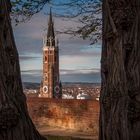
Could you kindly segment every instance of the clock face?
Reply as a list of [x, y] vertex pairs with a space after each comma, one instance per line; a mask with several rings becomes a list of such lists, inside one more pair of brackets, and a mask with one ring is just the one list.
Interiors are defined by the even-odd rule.
[[44, 93], [48, 93], [48, 86], [43, 86], [43, 91]]
[[58, 92], [59, 94], [60, 90], [59, 86], [55, 86], [54, 90], [57, 94]]

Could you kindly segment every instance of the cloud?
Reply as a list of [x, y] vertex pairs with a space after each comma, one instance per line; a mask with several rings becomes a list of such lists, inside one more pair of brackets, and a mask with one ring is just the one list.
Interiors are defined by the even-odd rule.
[[36, 70], [38, 69], [34, 70], [21, 70], [22, 75], [23, 74], [30, 75], [36, 75], [37, 77], [37, 75], [41, 76], [42, 72], [42, 70], [40, 69]]
[[[93, 69], [71, 69], [73, 70], [65, 69], [60, 69], [60, 73], [61, 75], [72, 74], [89, 74], [96, 73], [100, 73], [100, 69], [96, 69], [92, 68]], [[35, 70], [22, 70], [21, 72], [24, 74], [36, 74], [41, 75], [42, 74], [42, 70], [40, 69], [35, 69], [37, 70], [33, 69]]]
[[100, 73], [90, 73], [82, 74], [78, 73], [80, 74], [71, 74], [61, 75], [60, 78], [61, 76], [61, 81], [64, 82], [77, 82], [92, 83], [100, 83], [101, 82]]
[[20, 55], [19, 57], [20, 61], [24, 61], [32, 59], [37, 59], [41, 57], [37, 56], [28, 56]]
[[88, 57], [88, 55], [86, 56], [79, 54], [77, 55], [71, 55], [73, 56], [69, 55], [64, 55], [60, 57], [60, 69], [79, 69], [83, 68], [81, 69], [85, 68], [83, 69], [92, 68], [98, 68], [99, 70], [100, 66], [100, 58], [98, 57], [94, 57], [89, 55]]
[[[93, 81], [95, 75], [96, 79], [100, 79], [99, 69], [100, 69], [101, 46], [100, 44], [96, 45], [90, 46], [90, 41], [88, 40], [83, 40], [80, 38], [76, 37], [72, 38], [71, 39], [69, 35], [60, 34], [62, 35], [56, 35], [59, 40], [60, 67], [60, 72], [62, 81], [72, 81], [76, 80], [77, 81], [84, 80], [89, 81]], [[18, 26], [14, 28], [14, 33], [17, 46], [19, 52], [20, 62], [22, 74], [23, 81], [38, 81], [38, 83], [41, 79], [42, 73], [42, 49], [43, 45], [42, 41], [43, 37], [43, 34], [46, 33], [47, 21], [48, 17], [44, 15], [41, 13], [34, 15], [33, 17], [30, 21], [26, 23], [22, 23]], [[64, 21], [60, 18], [54, 18], [55, 28], [56, 29], [61, 31], [65, 28], [74, 27], [76, 27], [76, 24], [72, 21]]]
[[[49, 18], [41, 13], [34, 15], [33, 18], [31, 20], [26, 23], [22, 23], [15, 27], [13, 25], [14, 30], [14, 33], [17, 46], [18, 49], [20, 54], [32, 52], [33, 53], [42, 53], [43, 41], [43, 34], [47, 32], [46, 30], [48, 21], [46, 20]], [[59, 34], [61, 35], [57, 35], [57, 37], [59, 40], [60, 44], [59, 44], [61, 52], [60, 51], [60, 55], [67, 54], [71, 54], [78, 53], [80, 49], [81, 49], [84, 47], [89, 45], [91, 41], [87, 40], [82, 40], [81, 38], [75, 37], [71, 38], [69, 35], [63, 34]], [[71, 27], [69, 26], [76, 27], [75, 22], [71, 21], [65, 21], [60, 18], [54, 18], [55, 28], [56, 29], [61, 31], [62, 30]]]
[[71, 70], [65, 69], [61, 69], [60, 72], [61, 75], [74, 74], [94, 74], [92, 73], [96, 74], [94, 73], [100, 73], [100, 69], [77, 69]]
[[[96, 83], [100, 83], [101, 81], [100, 74], [99, 70], [93, 70], [95, 71], [89, 70], [78, 70], [80, 71], [74, 70], [61, 70], [60, 79], [63, 82], [81, 82]], [[40, 83], [42, 78], [41, 71], [42, 70], [31, 70], [29, 71], [22, 71], [22, 78], [23, 82], [35, 82]]]
[[30, 82], [37, 83], [41, 83], [41, 75], [31, 75], [27, 74], [23, 74], [21, 75], [22, 79], [22, 82]]

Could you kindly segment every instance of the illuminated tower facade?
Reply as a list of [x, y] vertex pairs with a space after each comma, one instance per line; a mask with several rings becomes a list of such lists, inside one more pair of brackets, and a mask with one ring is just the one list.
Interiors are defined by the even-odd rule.
[[60, 98], [62, 97], [61, 88], [61, 84], [59, 80], [59, 53], [58, 40], [56, 40], [54, 30], [54, 23], [53, 23], [51, 10], [50, 9], [50, 14], [49, 18], [47, 34], [44, 36], [43, 43], [43, 73], [42, 80], [41, 84], [39, 97], [52, 98]]

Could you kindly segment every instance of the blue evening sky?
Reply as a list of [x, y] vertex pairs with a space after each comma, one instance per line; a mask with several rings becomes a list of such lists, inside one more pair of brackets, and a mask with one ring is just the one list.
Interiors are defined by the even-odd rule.
[[[101, 50], [101, 46], [100, 44], [90, 45], [91, 42], [88, 40], [83, 40], [77, 37], [72, 37], [68, 35], [63, 34], [55, 36], [59, 39], [59, 43], [60, 73], [60, 77], [62, 82], [82, 82], [99, 83], [100, 81], [100, 66]], [[42, 58], [43, 36], [47, 31], [43, 29], [47, 29], [48, 20], [48, 16], [44, 14], [44, 11], [46, 12], [50, 11], [48, 7], [45, 7], [46, 11], [45, 10], [37, 14], [33, 16], [31, 20], [25, 23], [22, 23], [15, 27], [13, 24], [14, 33], [17, 47], [19, 52], [20, 60], [20, 64], [22, 77], [22, 81], [27, 82], [36, 82], [40, 83], [42, 75]], [[55, 30], [60, 30], [60, 31], [71, 27], [76, 28], [76, 24], [80, 24], [74, 22], [70, 20], [66, 21], [61, 18], [53, 18], [54, 22]], [[52, 12], [57, 9], [53, 8], [52, 7]]]

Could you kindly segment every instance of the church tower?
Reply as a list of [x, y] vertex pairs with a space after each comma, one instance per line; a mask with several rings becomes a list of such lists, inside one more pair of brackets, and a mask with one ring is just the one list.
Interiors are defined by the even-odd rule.
[[48, 26], [47, 34], [44, 36], [43, 43], [43, 75], [41, 84], [39, 97], [54, 98], [61, 98], [62, 94], [61, 91], [61, 84], [59, 80], [59, 53], [58, 40], [56, 40], [54, 30], [54, 23], [53, 23], [51, 10], [50, 8], [50, 12]]

